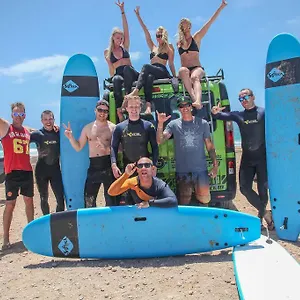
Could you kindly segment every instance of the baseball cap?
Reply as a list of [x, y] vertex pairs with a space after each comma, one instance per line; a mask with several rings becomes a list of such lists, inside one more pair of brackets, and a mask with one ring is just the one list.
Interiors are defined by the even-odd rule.
[[108, 107], [109, 109], [109, 105], [108, 101], [104, 100], [106, 99], [102, 99], [98, 101], [97, 101], [96, 105], [96, 109], [99, 105], [104, 105]]
[[188, 96], [181, 96], [177, 98], [177, 108], [180, 104], [184, 103], [187, 103], [192, 104], [192, 101], [190, 97]]

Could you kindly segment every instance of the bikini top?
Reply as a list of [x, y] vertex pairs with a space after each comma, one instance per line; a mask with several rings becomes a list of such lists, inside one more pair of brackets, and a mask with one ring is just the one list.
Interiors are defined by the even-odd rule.
[[185, 52], [188, 53], [190, 51], [195, 51], [199, 52], [199, 49], [194, 39], [192, 38], [191, 44], [190, 45], [188, 49], [185, 49], [181, 47], [178, 48], [179, 55], [181, 55]]
[[118, 61], [123, 58], [130, 58], [129, 52], [125, 49], [122, 46], [121, 48], [123, 53], [121, 58], [116, 58], [113, 53], [114, 52], [111, 52], [110, 57], [111, 64], [112, 63], [114, 63]]
[[156, 54], [155, 52], [151, 52], [150, 55], [150, 60], [154, 57], [156, 56], [164, 60], [168, 60], [168, 54], [166, 53], [160, 53]]

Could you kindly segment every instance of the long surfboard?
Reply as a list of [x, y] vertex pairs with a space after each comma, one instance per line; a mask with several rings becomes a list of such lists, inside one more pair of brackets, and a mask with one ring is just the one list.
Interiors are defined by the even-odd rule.
[[262, 235], [259, 239], [244, 246], [235, 246], [233, 253], [234, 271], [239, 295], [241, 300], [254, 300], [277, 299], [283, 300], [287, 299], [292, 300], [299, 300], [299, 289], [300, 267], [296, 260], [280, 245], [275, 241]]
[[233, 211], [211, 208], [181, 206], [174, 208], [157, 208], [139, 209], [135, 206], [121, 206], [119, 207], [104, 207], [74, 210], [44, 216], [31, 222], [23, 229], [23, 242], [27, 249], [35, 253], [48, 256], [65, 257], [97, 258], [114, 259], [171, 256], [210, 251], [221, 249], [246, 243], [260, 237], [260, 220], [256, 217]]
[[96, 103], [99, 99], [99, 90], [98, 79], [95, 67], [92, 61], [88, 56], [82, 54], [78, 54], [71, 57], [67, 63], [64, 71], [61, 90], [60, 117], [61, 124], [60, 137], [61, 163], [61, 168], [67, 207], [68, 210], [76, 209], [84, 207], [84, 188], [89, 162], [89, 154], [87, 144], [80, 152], [76, 152], [72, 147], [69, 141], [64, 135], [63, 123], [67, 125], [70, 122], [74, 138], [78, 139], [84, 126], [95, 119], [95, 114], [94, 112]]
[[300, 159], [300, 43], [296, 38], [289, 34], [279, 34], [271, 41], [267, 55], [266, 75], [265, 79], [266, 135], [267, 160], [268, 172], [268, 179], [272, 209], [276, 232], [279, 238], [287, 240], [297, 241], [300, 231], [300, 186], [299, 181]]

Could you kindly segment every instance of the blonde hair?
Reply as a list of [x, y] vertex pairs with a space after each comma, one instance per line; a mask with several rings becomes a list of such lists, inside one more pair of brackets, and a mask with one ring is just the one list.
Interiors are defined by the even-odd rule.
[[162, 45], [159, 45], [158, 48], [158, 53], [161, 53], [166, 52], [168, 51], [164, 51], [166, 47], [169, 47], [168, 37], [168, 33], [166, 29], [162, 26], [159, 26], [156, 31], [157, 32], [161, 32], [162, 34], [162, 41], [163, 41]]
[[122, 34], [124, 38], [124, 33], [120, 28], [116, 27], [114, 27], [109, 40], [109, 45], [107, 51], [108, 49], [106, 56], [107, 59], [109, 59], [113, 50], [114, 45], [114, 41], [113, 38], [115, 34]]
[[142, 104], [141, 99], [139, 96], [135, 96], [128, 94], [129, 95], [125, 95], [124, 98], [124, 107], [127, 107], [128, 105], [128, 101], [131, 100], [136, 100], [140, 102], [141, 105], [141, 102]]
[[187, 22], [191, 28], [191, 21], [187, 18], [182, 18], [180, 21], [179, 25], [178, 26], [178, 42], [179, 46], [182, 46], [186, 40], [185, 37], [182, 27], [182, 23]]

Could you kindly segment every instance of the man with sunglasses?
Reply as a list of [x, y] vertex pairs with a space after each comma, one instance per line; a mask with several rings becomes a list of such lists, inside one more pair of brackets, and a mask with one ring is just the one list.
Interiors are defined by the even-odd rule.
[[[238, 125], [240, 130], [242, 141], [242, 156], [239, 174], [240, 189], [242, 194], [246, 197], [250, 204], [254, 206], [257, 210], [262, 223], [263, 218], [267, 222], [269, 230], [273, 229], [274, 225], [270, 211], [266, 211], [266, 207], [268, 202], [267, 177], [266, 155], [265, 134], [265, 113], [264, 108], [258, 107], [255, 104], [255, 97], [252, 90], [248, 88], [243, 88], [239, 94], [239, 100], [244, 109], [243, 111], [222, 112], [224, 108], [220, 105], [212, 107], [212, 114], [214, 118], [227, 121], [235, 121]], [[257, 183], [258, 195], [252, 188], [254, 178], [257, 173]]]
[[4, 153], [4, 168], [6, 176], [5, 183], [6, 201], [3, 216], [3, 241], [2, 250], [9, 249], [11, 246], [9, 238], [9, 231], [16, 202], [19, 192], [23, 197], [25, 204], [25, 210], [28, 223], [34, 219], [34, 208], [33, 204], [34, 188], [32, 167], [30, 163], [30, 153], [29, 151], [30, 135], [29, 131], [22, 125], [26, 117], [24, 104], [20, 102], [16, 102], [11, 105], [11, 110], [12, 124], [0, 117], [0, 136]]
[[49, 214], [49, 207], [48, 200], [49, 196], [48, 187], [50, 181], [52, 189], [57, 201], [56, 212], [64, 211], [64, 195], [62, 178], [59, 161], [60, 153], [60, 135], [54, 123], [54, 116], [53, 112], [49, 110], [44, 110], [41, 115], [41, 121], [43, 125], [43, 128], [32, 132], [30, 141], [36, 143], [38, 151], [38, 160], [36, 164], [35, 173], [37, 187], [40, 194], [41, 208], [44, 215]]
[[[182, 96], [177, 99], [177, 105], [181, 114], [181, 118], [173, 120], [169, 123], [163, 132], [164, 123], [172, 116], [166, 116], [166, 113], [157, 113], [158, 117], [157, 140], [159, 145], [169, 139], [173, 135], [174, 138], [175, 150], [177, 188], [180, 205], [188, 205], [191, 201], [192, 193], [195, 189], [195, 196], [202, 206], [208, 206], [210, 199], [209, 176], [214, 178], [217, 174], [218, 166], [215, 149], [210, 137], [210, 132], [208, 123], [205, 120], [192, 116], [192, 100], [186, 96]], [[212, 161], [213, 167], [208, 173], [204, 145], [206, 148]]]
[[112, 206], [117, 205], [115, 198], [110, 196], [107, 192], [109, 187], [114, 180], [114, 177], [111, 168], [111, 159], [110, 155], [111, 151], [111, 140], [114, 129], [115, 131], [115, 126], [112, 122], [108, 121], [109, 109], [109, 103], [104, 99], [97, 101], [95, 111], [96, 120], [88, 124], [84, 127], [78, 140], [74, 138], [70, 124], [69, 122], [67, 127], [64, 123], [65, 135], [69, 140], [73, 148], [77, 151], [81, 151], [88, 141], [89, 150], [90, 164], [87, 174], [84, 193], [85, 201], [85, 207], [96, 207], [96, 199], [101, 183], [104, 187], [104, 195], [106, 203], [106, 206]]
[[[155, 176], [156, 171], [153, 165], [152, 160], [147, 157], [142, 157], [135, 163], [131, 163], [126, 166], [125, 171], [109, 188], [108, 193], [113, 196], [116, 196], [128, 191], [136, 204], [138, 208], [148, 208], [149, 206], [162, 207], [172, 207], [177, 206], [177, 200], [175, 195], [168, 185], [163, 181]], [[130, 178], [136, 171], [138, 175]]]

